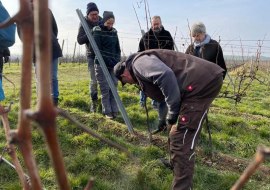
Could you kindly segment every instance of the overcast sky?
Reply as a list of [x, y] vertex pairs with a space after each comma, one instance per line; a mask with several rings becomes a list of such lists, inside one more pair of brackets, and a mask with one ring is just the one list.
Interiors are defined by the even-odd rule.
[[[221, 39], [221, 45], [225, 54], [231, 54], [240, 55], [242, 50], [244, 55], [249, 56], [254, 55], [259, 45], [262, 45], [262, 56], [270, 56], [270, 25], [268, 20], [270, 17], [270, 13], [269, 9], [270, 5], [270, 0], [215, 0], [148, 0], [151, 16], [160, 15], [165, 29], [170, 31], [176, 42], [178, 49], [183, 52], [186, 49], [189, 42], [189, 35], [188, 22], [191, 26], [193, 22], [202, 21], [206, 26], [207, 32], [212, 38], [217, 40]], [[93, 1], [98, 5], [101, 17], [104, 10], [114, 11], [116, 22], [114, 26], [118, 31], [121, 47], [126, 55], [137, 51], [139, 40], [141, 36], [140, 29], [133, 7], [134, 6], [139, 18], [142, 29], [147, 30], [146, 19], [144, 5], [144, 1], [140, 0], [98, 0]], [[59, 32], [59, 39], [60, 45], [65, 39], [65, 45], [63, 50], [64, 54], [72, 54], [74, 49], [74, 45], [76, 41], [79, 23], [79, 19], [75, 9], [80, 9], [85, 16], [86, 6], [89, 0], [54, 0], [50, 1], [50, 6], [58, 24]], [[3, 4], [7, 9], [11, 15], [15, 14], [18, 10], [18, 0], [1, 0]], [[15, 44], [11, 49], [12, 53], [20, 54], [21, 50], [21, 44], [18, 38]], [[80, 46], [76, 49], [77, 54], [84, 54], [84, 47]]]

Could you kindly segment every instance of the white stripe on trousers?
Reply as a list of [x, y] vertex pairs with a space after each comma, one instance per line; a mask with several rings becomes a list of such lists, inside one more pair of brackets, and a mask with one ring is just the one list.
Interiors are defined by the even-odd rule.
[[185, 141], [185, 137], [188, 131], [188, 129], [186, 129], [183, 140], [183, 145]]
[[207, 113], [208, 110], [206, 109], [201, 119], [200, 120], [197, 130], [194, 136], [192, 141], [191, 150], [195, 149], [194, 148], [194, 143], [197, 135], [202, 125], [202, 122], [204, 118]]

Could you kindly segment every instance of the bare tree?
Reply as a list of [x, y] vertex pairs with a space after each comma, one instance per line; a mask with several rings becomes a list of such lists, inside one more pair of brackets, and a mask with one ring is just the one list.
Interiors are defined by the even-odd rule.
[[[233, 57], [233, 66], [229, 67], [229, 71], [235, 75], [234, 80], [234, 82], [230, 76], [228, 76], [230, 80], [230, 81], [223, 92], [220, 96], [221, 97], [229, 98], [235, 100], [235, 104], [239, 103], [241, 100], [243, 96], [245, 96], [247, 91], [250, 87], [254, 80], [257, 80], [261, 82], [261, 80], [258, 76], [258, 71], [261, 64], [261, 54], [262, 42], [258, 42], [258, 47], [255, 53], [255, 54], [254, 58], [249, 59], [251, 58], [245, 56], [243, 47], [241, 44], [241, 61], [236, 61]], [[231, 84], [233, 87], [232, 93], [228, 90]]]

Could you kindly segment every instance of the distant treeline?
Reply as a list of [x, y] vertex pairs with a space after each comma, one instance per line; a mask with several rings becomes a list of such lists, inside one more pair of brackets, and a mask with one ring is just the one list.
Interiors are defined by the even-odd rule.
[[[234, 56], [226, 55], [224, 56], [225, 58], [226, 64], [230, 69], [230, 65], [241, 64], [244, 62], [251, 61], [255, 60], [255, 57], [251, 57], [243, 56], [245, 57], [239, 56]], [[64, 56], [59, 59], [59, 63], [87, 63], [87, 58], [85, 55], [71, 56], [68, 55]], [[11, 56], [10, 58], [10, 62], [13, 63], [20, 63], [21, 61], [21, 56]], [[270, 62], [270, 57], [261, 57], [259, 61], [263, 64], [269, 64]], [[126, 58], [126, 56], [122, 56], [122, 60]]]

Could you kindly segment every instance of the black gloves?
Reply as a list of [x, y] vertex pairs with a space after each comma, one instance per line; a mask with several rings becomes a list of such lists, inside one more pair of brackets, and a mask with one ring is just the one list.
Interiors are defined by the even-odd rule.
[[168, 114], [166, 120], [166, 121], [168, 125], [172, 125], [176, 123], [178, 118], [178, 114]]
[[114, 66], [120, 61], [116, 60], [118, 59], [112, 58], [107, 61], [109, 62], [106, 62], [107, 67], [110, 68], [114, 68]]
[[9, 56], [5, 56], [4, 59], [4, 63], [7, 63], [9, 60]]

